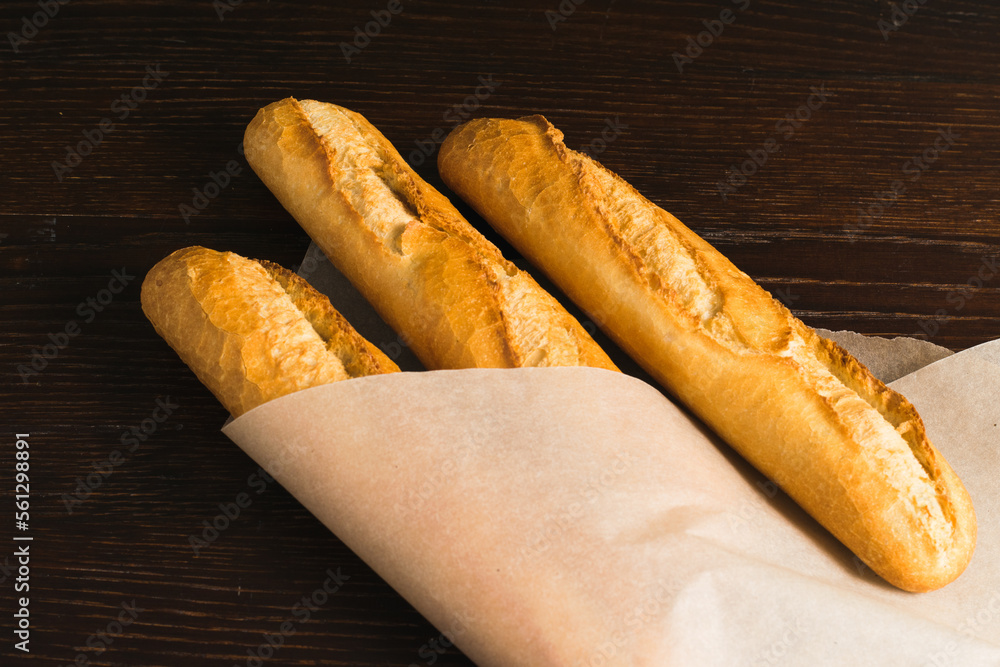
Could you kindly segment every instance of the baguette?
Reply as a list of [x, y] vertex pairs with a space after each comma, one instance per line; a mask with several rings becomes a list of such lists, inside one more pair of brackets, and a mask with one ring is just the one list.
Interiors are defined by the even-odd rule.
[[594, 160], [565, 146], [562, 133], [538, 115], [517, 120], [478, 119], [458, 127], [445, 140], [437, 160], [444, 181], [600, 325], [623, 349], [765, 475], [769, 477], [879, 575], [899, 588], [916, 592], [937, 589], [958, 577], [970, 560], [976, 540], [976, 520], [969, 494], [944, 458], [930, 443], [919, 415], [905, 398], [887, 387], [841, 347], [819, 336], [703, 239]]
[[359, 114], [332, 104], [288, 98], [262, 108], [246, 129], [244, 145], [248, 163], [339, 270], [405, 340], [428, 369], [484, 367], [559, 366], [587, 365], [617, 370], [605, 353], [558, 301], [546, 292], [526, 273], [504, 259], [499, 250], [468, 223], [445, 197], [420, 178], [407, 164], [383, 135]]
[[385, 354], [358, 334], [324, 296], [295, 274], [272, 262], [251, 260], [229, 252], [220, 252], [201, 247], [189, 247], [176, 251], [156, 264], [145, 277], [141, 291], [142, 309], [156, 330], [235, 418], [268, 401], [305, 388], [362, 376], [399, 371], [398, 367]]

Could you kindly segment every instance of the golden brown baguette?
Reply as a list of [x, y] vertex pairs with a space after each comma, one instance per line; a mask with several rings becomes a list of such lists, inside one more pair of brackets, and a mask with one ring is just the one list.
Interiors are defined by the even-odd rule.
[[480, 119], [458, 127], [447, 138], [439, 154], [439, 168], [445, 182], [597, 322], [622, 347], [765, 475], [772, 479], [876, 572], [894, 585], [910, 591], [927, 591], [946, 585], [964, 570], [974, 549], [977, 523], [968, 493], [941, 454], [928, 442], [921, 419], [907, 399], [885, 386], [843, 349], [815, 333], [699, 236], [590, 157], [566, 148], [561, 133], [539, 115], [516, 120]]
[[499, 250], [468, 223], [442, 194], [419, 178], [382, 134], [359, 114], [335, 105], [289, 98], [263, 107], [245, 130], [245, 156], [257, 174], [330, 259], [393, 328], [402, 335], [425, 366], [431, 369], [479, 367], [563, 366], [586, 365], [618, 370], [580, 324], [527, 274], [503, 258]]
[[229, 252], [220, 252], [201, 247], [189, 247], [176, 251], [156, 264], [145, 277], [141, 292], [142, 309], [157, 331], [235, 418], [266, 401], [306, 388], [361, 376], [399, 371], [397, 367], [385, 354], [357, 333], [324, 296], [295, 274], [271, 262], [251, 260]]

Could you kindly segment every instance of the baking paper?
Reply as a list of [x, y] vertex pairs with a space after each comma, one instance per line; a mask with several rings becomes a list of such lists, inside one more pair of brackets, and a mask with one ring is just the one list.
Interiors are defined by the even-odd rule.
[[[275, 400], [229, 423], [223, 430], [475, 662], [486, 665], [984, 665], [1000, 665], [1000, 447], [1000, 340], [941, 359], [892, 383], [920, 410], [931, 438], [968, 487], [979, 518], [979, 544], [967, 572], [943, 590], [917, 595], [898, 590], [882, 581], [776, 488], [653, 386], [633, 377], [599, 369], [575, 368], [412, 372], [364, 378], [314, 388]], [[379, 346], [404, 345], [393, 333], [362, 332]], [[330, 298], [352, 320], [345, 303], [358, 299], [342, 286]], [[307, 260], [300, 271], [318, 285], [324, 261], [309, 275]]]

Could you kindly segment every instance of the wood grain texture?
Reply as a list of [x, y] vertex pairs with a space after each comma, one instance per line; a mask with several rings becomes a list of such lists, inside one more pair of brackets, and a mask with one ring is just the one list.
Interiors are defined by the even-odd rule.
[[[977, 286], [979, 268], [1000, 256], [1000, 126], [997, 121], [1000, 8], [985, 0], [928, 1], [895, 30], [879, 31], [896, 7], [891, 1], [837, 0], [826, 3], [587, 0], [555, 24], [561, 3], [401, 0], [403, 10], [348, 63], [341, 49], [385, 2], [245, 1], [219, 16], [212, 2], [91, 0], [66, 4], [15, 53], [9, 40], [40, 7], [21, 1], [0, 4], [0, 150], [0, 330], [3, 499], [12, 503], [13, 433], [32, 433], [32, 656], [38, 664], [68, 665], [81, 653], [94, 665], [240, 664], [291, 615], [291, 607], [338, 569], [351, 578], [277, 650], [267, 664], [469, 665], [453, 647], [438, 655], [430, 646], [436, 631], [276, 484], [258, 494], [247, 482], [257, 467], [219, 432], [227, 415], [143, 319], [138, 302], [140, 279], [155, 262], [179, 247], [196, 244], [295, 266], [309, 241], [247, 166], [236, 148], [257, 108], [288, 95], [334, 102], [362, 113], [408, 156], [421, 176], [440, 188], [433, 157], [422, 159], [420, 149], [467, 112], [483, 76], [498, 84], [471, 114], [508, 116], [542, 112], [565, 133], [570, 147], [594, 146], [596, 157], [710, 241], [811, 325], [882, 335], [920, 335], [957, 351], [1000, 335], [1000, 273]], [[167, 396], [179, 407], [69, 515], [62, 499], [122, 445], [121, 438]], [[243, 491], [254, 500], [214, 543], [195, 555], [187, 539]], [[680, 73], [673, 58], [728, 7], [734, 21]], [[52, 166], [107, 117], [115, 126], [60, 182]], [[104, 652], [85, 645], [132, 599], [145, 610]], [[782, 145], [733, 192], [722, 198], [717, 185], [772, 137]], [[73, 320], [81, 332], [25, 383], [17, 371]], [[234, 159], [240, 172], [187, 222], [179, 209]], [[808, 101], [813, 86], [823, 86], [828, 99], [787, 138], [775, 124]], [[115, 100], [130, 92], [157, 63], [165, 76], [124, 119]], [[911, 161], [932, 146], [940, 128], [951, 128], [956, 140], [914, 181]], [[122, 268], [137, 277], [97, 313], [86, 306]], [[859, 211], [875, 205], [898, 180], [906, 189], [852, 235]], [[514, 253], [463, 204], [459, 209], [510, 257]], [[12, 579], [3, 580], [0, 613], [10, 620]], [[610, 121], [621, 129], [603, 148], [595, 142]], [[19, 657], [7, 635], [0, 656]]]

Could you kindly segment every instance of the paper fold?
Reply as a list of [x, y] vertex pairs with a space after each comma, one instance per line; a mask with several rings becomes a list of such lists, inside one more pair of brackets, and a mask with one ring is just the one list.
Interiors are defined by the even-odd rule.
[[[957, 444], [945, 435], [953, 425], [927, 423], [942, 436], [937, 444], [965, 481], [980, 513], [980, 546], [967, 573], [943, 590], [918, 596], [893, 589], [855, 561], [852, 555], [784, 496], [655, 389], [635, 378], [594, 368], [428, 371], [366, 378], [311, 389], [278, 399], [231, 422], [225, 432], [479, 665], [683, 665], [786, 664], [981, 665], [1000, 663], [1000, 570], [996, 561], [997, 449], [970, 426]], [[967, 352], [925, 368], [937, 383], [955, 361], [967, 375]], [[999, 374], [981, 374], [996, 390]]]

